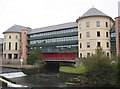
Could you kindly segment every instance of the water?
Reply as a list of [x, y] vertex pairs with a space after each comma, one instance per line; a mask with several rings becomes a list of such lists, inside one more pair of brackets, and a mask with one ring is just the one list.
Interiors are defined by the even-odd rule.
[[49, 74], [51, 75], [47, 74], [35, 74], [37, 75], [33, 75], [24, 77], [16, 78], [12, 78], [13, 81], [16, 81], [17, 84], [25, 85], [31, 87], [66, 87], [66, 84], [62, 81], [58, 79], [55, 75], [56, 74], [53, 75]]
[[57, 78], [56, 73], [51, 73], [49, 72], [45, 73], [45, 72], [40, 74], [30, 75], [25, 75], [20, 69], [16, 69], [2, 68], [3, 71], [2, 72], [4, 73], [0, 74], [1, 75], [10, 79], [15, 82], [17, 83], [15, 84], [18, 84], [30, 87], [66, 87], [66, 84], [64, 82]]

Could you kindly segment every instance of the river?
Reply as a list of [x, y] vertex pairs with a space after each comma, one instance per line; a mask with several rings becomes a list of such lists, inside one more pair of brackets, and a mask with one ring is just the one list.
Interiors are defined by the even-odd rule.
[[[64, 83], [66, 82], [61, 81], [58, 77], [57, 79], [57, 74], [55, 73], [46, 72], [42, 73], [33, 75], [29, 75], [21, 77], [9, 78], [14, 81], [18, 84], [23, 85], [30, 87], [66, 87], [68, 86]], [[2, 72], [5, 73], [12, 73], [23, 72], [19, 69], [16, 69], [2, 68]]]

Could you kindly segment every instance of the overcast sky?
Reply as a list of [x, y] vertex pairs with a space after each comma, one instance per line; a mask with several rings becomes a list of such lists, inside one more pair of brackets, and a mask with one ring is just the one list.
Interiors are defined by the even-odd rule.
[[88, 10], [93, 6], [104, 13], [112, 17], [113, 19], [118, 16], [118, 1], [120, 1], [120, 0], [0, 0], [0, 38], [4, 36], [3, 35], [2, 33], [12, 26], [16, 24], [19, 25], [23, 26], [30, 27], [33, 29], [47, 26], [59, 24], [68, 22], [72, 22], [76, 21], [76, 19], [80, 16], [81, 16]]

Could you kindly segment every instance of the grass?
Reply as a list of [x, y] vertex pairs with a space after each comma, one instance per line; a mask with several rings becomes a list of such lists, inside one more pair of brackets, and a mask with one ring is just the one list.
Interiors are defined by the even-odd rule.
[[67, 66], [61, 66], [59, 70], [62, 72], [70, 73], [79, 74], [83, 74], [88, 71], [86, 70], [85, 66], [81, 65], [83, 66], [78, 67], [78, 68]]

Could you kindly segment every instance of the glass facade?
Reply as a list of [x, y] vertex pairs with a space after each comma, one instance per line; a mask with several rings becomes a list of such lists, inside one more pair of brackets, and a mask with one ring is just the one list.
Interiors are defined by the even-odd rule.
[[74, 36], [70, 37], [66, 37], [56, 38], [46, 39], [40, 40], [36, 40], [30, 41], [30, 44], [34, 44], [47, 43], [60, 42], [67, 41], [78, 40], [78, 36]]
[[[48, 59], [50, 58], [48, 57], [55, 59], [55, 58], [58, 59], [56, 58], [60, 59], [61, 58], [62, 60], [62, 56], [69, 56], [74, 54], [75, 56], [75, 53], [77, 57], [78, 53], [78, 29], [76, 24], [76, 27], [61, 29], [61, 30], [59, 29], [53, 30], [42, 32], [37, 33], [37, 32], [33, 34], [32, 32], [32, 34], [28, 34], [29, 40], [28, 39], [29, 45], [29, 52], [34, 49], [39, 48], [41, 49], [44, 54], [43, 56], [44, 56]], [[53, 45], [50, 44], [55, 44]], [[73, 59], [75, 59], [74, 57]], [[71, 35], [72, 34], [74, 35]], [[59, 54], [61, 55], [58, 55]]]
[[68, 28], [70, 29], [66, 29], [55, 31], [45, 32], [32, 34], [31, 33], [30, 37], [36, 37], [47, 36], [52, 35], [63, 34], [75, 32], [78, 32], [77, 28]]

